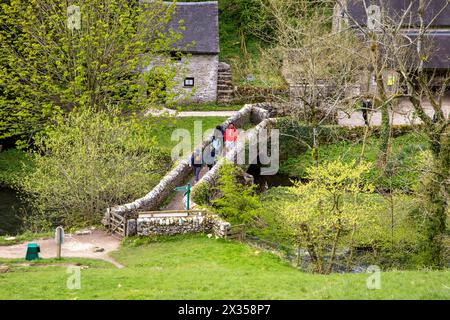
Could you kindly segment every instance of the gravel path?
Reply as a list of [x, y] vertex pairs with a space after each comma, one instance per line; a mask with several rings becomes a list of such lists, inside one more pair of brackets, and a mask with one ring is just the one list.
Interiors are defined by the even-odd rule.
[[[107, 261], [119, 268], [125, 267], [109, 256], [109, 253], [118, 249], [120, 245], [120, 241], [103, 231], [98, 230], [88, 231], [91, 233], [82, 235], [68, 234], [65, 235], [65, 241], [62, 247], [61, 257], [69, 257], [99, 259]], [[56, 244], [53, 238], [50, 239], [38, 239], [22, 243], [9, 246], [0, 246], [0, 257], [13, 259], [20, 258], [24, 258], [26, 253], [26, 247], [28, 243], [37, 243], [40, 247], [40, 251], [39, 256], [42, 258], [56, 258]]]
[[234, 115], [239, 111], [185, 111], [177, 112], [176, 110], [165, 108], [164, 108], [160, 110], [151, 109], [147, 110], [144, 114], [146, 116], [150, 115], [154, 116], [169, 115], [179, 117], [229, 117]]
[[[172, 199], [162, 210], [184, 210], [184, 205], [183, 198], [184, 192], [178, 192], [174, 191], [175, 195]], [[200, 178], [205, 174], [208, 172], [208, 167], [204, 166], [201, 171], [200, 174]], [[195, 185], [195, 178], [193, 175], [190, 179], [190, 183], [191, 187]]]
[[[390, 112], [391, 120], [394, 125], [407, 125], [416, 124], [420, 123], [420, 120], [414, 116], [412, 105], [407, 100], [403, 99], [399, 103], [394, 112]], [[339, 111], [338, 114], [338, 124], [344, 126], [364, 126], [364, 122], [361, 111], [355, 111], [349, 115]], [[378, 126], [381, 125], [381, 111], [374, 111], [369, 113], [370, 121], [370, 125]], [[443, 102], [443, 106], [444, 114], [447, 115], [450, 113], [450, 94], [447, 94]], [[434, 111], [429, 102], [425, 101], [423, 104], [426, 114], [432, 117], [434, 113]]]

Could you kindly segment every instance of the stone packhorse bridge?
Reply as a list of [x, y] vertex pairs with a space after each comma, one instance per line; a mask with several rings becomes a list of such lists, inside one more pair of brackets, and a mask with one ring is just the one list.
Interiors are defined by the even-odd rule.
[[[188, 157], [180, 160], [147, 195], [132, 202], [107, 209], [102, 221], [112, 234], [122, 237], [135, 235], [168, 234], [195, 232], [214, 232], [216, 236], [223, 237], [234, 233], [230, 224], [202, 210], [189, 210], [157, 211], [160, 207], [173, 192], [174, 188], [184, 184], [193, 174], [190, 164], [192, 153]], [[221, 124], [222, 128], [226, 128], [229, 123], [234, 123], [237, 128], [242, 128], [250, 123], [255, 125], [256, 132], [270, 123], [270, 117], [275, 115], [274, 108], [269, 104], [247, 104], [240, 110]], [[222, 157], [215, 166], [205, 174], [197, 184], [204, 183], [211, 185], [215, 183], [220, 166], [225, 162]], [[204, 150], [212, 141], [212, 134], [198, 147]], [[235, 155], [238, 150], [233, 150]]]
[[[217, 217], [212, 217], [204, 211], [195, 210], [191, 211], [181, 210], [156, 212], [172, 193], [175, 187], [185, 184], [193, 174], [190, 165], [191, 153], [187, 158], [179, 160], [171, 171], [167, 173], [159, 183], [145, 196], [130, 203], [108, 208], [102, 221], [104, 225], [108, 227], [111, 233], [121, 236], [160, 234], [167, 234], [205, 231], [213, 231], [218, 236], [226, 235], [230, 227], [229, 223], [222, 221]], [[276, 108], [267, 102], [258, 104], [248, 104], [221, 124], [222, 128], [226, 128], [232, 121], [238, 129], [253, 123], [254, 127], [246, 132], [249, 140], [261, 130], [276, 124], [275, 115], [287, 113], [281, 106]], [[413, 125], [419, 123], [413, 115], [412, 109], [406, 103], [402, 103], [397, 110], [391, 111], [392, 125]], [[214, 167], [206, 173], [192, 189], [191, 196], [199, 187], [210, 189], [215, 185], [220, 167], [226, 162], [223, 156]], [[365, 126], [360, 112], [354, 110], [347, 115], [337, 110], [336, 125], [346, 127], [354, 127]], [[380, 121], [380, 110], [374, 110], [369, 117], [370, 126], [378, 126]], [[444, 100], [443, 110], [448, 114], [450, 110], [450, 98], [448, 94]], [[197, 148], [205, 149], [212, 141], [212, 134]], [[231, 152], [233, 158], [240, 152], [239, 148], [246, 148], [238, 145]], [[244, 165], [242, 169], [247, 170], [249, 165]], [[427, 113], [432, 114], [432, 110], [427, 109]], [[249, 159], [249, 163], [253, 163], [255, 159]]]

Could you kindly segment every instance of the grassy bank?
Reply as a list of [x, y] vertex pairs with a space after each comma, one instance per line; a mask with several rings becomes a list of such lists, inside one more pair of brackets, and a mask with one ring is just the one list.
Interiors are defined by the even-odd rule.
[[[334, 144], [319, 146], [319, 162], [339, 160], [345, 162], [349, 162], [356, 159], [360, 159], [374, 164], [368, 175], [371, 181], [378, 187], [385, 190], [391, 187], [399, 191], [410, 191], [417, 183], [426, 168], [427, 160], [430, 156], [429, 149], [429, 144], [424, 136], [416, 133], [410, 133], [392, 139], [391, 150], [386, 168], [391, 174], [391, 179], [382, 173], [384, 169], [376, 166], [377, 157], [379, 152], [380, 139], [376, 137], [369, 137], [364, 144], [362, 141], [344, 141]], [[297, 156], [290, 156], [287, 160], [282, 162], [280, 166], [280, 172], [294, 178], [301, 179], [305, 177], [305, 169], [313, 165], [313, 160], [310, 152], [307, 151]]]
[[224, 121], [227, 117], [189, 117], [175, 118], [171, 117], [165, 118], [161, 117], [159, 118], [155, 118], [155, 121], [158, 121], [159, 125], [157, 126], [150, 127], [148, 134], [154, 136], [159, 146], [160, 146], [170, 152], [173, 147], [180, 141], [172, 141], [171, 138], [173, 132], [177, 129], [183, 129], [188, 130], [191, 136], [191, 144], [194, 148], [194, 140], [196, 133], [194, 130], [196, 121], [202, 129], [201, 134], [204, 134], [206, 130], [213, 129]]
[[124, 246], [112, 256], [127, 267], [118, 269], [111, 265], [80, 260], [80, 263], [88, 267], [81, 270], [81, 290], [70, 290], [66, 288], [67, 274], [67, 264], [74, 264], [76, 259], [62, 260], [63, 266], [57, 266], [53, 260], [48, 261], [51, 266], [40, 264], [29, 266], [12, 265], [12, 271], [0, 275], [0, 299], [450, 299], [449, 271], [381, 272], [381, 290], [368, 290], [366, 284], [368, 274], [348, 274], [316, 275], [304, 273], [283, 262], [277, 257], [240, 243], [209, 239], [205, 236], [192, 236], [188, 237], [175, 237], [165, 241], [145, 244], [138, 246]]

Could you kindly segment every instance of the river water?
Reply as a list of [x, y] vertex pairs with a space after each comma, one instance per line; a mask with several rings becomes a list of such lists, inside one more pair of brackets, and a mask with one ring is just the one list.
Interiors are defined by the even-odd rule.
[[20, 217], [25, 211], [25, 206], [19, 197], [16, 191], [10, 188], [4, 187], [0, 187], [0, 236], [5, 235], [15, 235], [21, 231], [22, 223]]
[[281, 186], [290, 187], [288, 186], [293, 186], [293, 181], [289, 176], [281, 174], [269, 175], [261, 175], [261, 168], [257, 165], [251, 165], [246, 172], [252, 175], [254, 179], [254, 183], [258, 185], [257, 191], [262, 192], [266, 191], [271, 188]]

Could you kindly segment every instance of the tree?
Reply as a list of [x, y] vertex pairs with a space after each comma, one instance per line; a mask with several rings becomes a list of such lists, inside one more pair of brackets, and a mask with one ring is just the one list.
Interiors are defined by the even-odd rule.
[[172, 17], [175, 4], [168, 5], [159, 0], [149, 2], [110, 0], [63, 1], [51, 0], [9, 0], [0, 7], [0, 138], [10, 137], [29, 138], [44, 127], [50, 115], [72, 109], [76, 107], [103, 110], [108, 106], [124, 111], [138, 110], [154, 103], [159, 94], [145, 94], [151, 68], [145, 68], [154, 64], [164, 67], [164, 72], [157, 73], [166, 84], [152, 89], [169, 91], [175, 84], [171, 81], [175, 73], [171, 61], [164, 55], [180, 38], [180, 34], [167, 29], [167, 24]]
[[268, 0], [263, 2], [265, 9], [273, 19], [273, 48], [269, 49], [273, 56], [279, 57], [282, 61], [281, 72], [290, 86], [290, 93], [287, 113], [295, 120], [301, 120], [312, 126], [313, 136], [312, 155], [317, 165], [318, 161], [318, 151], [319, 147], [316, 133], [319, 126], [334, 121], [338, 110], [354, 105], [359, 96], [359, 92], [354, 92], [355, 85], [367, 61], [364, 56], [361, 44], [350, 30], [332, 32], [332, 13], [334, 1], [323, 1], [319, 3], [306, 0]]
[[[443, 239], [447, 228], [446, 224], [448, 213], [450, 165], [450, 129], [449, 114], [444, 110], [443, 99], [450, 87], [450, 72], [439, 73], [435, 66], [426, 67], [436, 53], [436, 43], [433, 39], [432, 27], [434, 22], [442, 12], [449, 9], [449, 1], [431, 1], [419, 0], [410, 2], [402, 13], [394, 16], [385, 9], [387, 5], [381, 1], [381, 14], [375, 21], [376, 28], [371, 31], [357, 23], [347, 11], [345, 6], [341, 4], [352, 24], [361, 35], [363, 40], [368, 41], [376, 58], [372, 62], [375, 72], [379, 104], [386, 107], [399, 99], [407, 99], [416, 116], [421, 120], [423, 132], [428, 136], [433, 157], [431, 169], [423, 180], [422, 195], [425, 201], [423, 208], [424, 212], [424, 223], [423, 228], [426, 235], [422, 248], [425, 264], [432, 266], [443, 266]], [[390, 70], [398, 78], [397, 89], [390, 94], [386, 94], [385, 85]], [[432, 3], [437, 8], [430, 17], [429, 7]], [[382, 145], [381, 153], [386, 153], [387, 147]], [[428, 111], [427, 104], [431, 106], [433, 116]], [[413, 33], [407, 32], [414, 29]]]
[[266, 13], [262, 8], [261, 0], [228, 0], [221, 3], [221, 10], [228, 13], [223, 17], [231, 21], [227, 21], [236, 25], [237, 30], [233, 30], [238, 33], [240, 42], [240, 47], [244, 60], [245, 67], [249, 61], [249, 55], [247, 51], [247, 41], [249, 37], [256, 36], [260, 38], [265, 39], [272, 29], [265, 23], [269, 18]]
[[322, 123], [331, 122], [338, 107], [342, 104], [351, 102], [347, 101], [353, 87], [360, 72], [361, 64], [366, 60], [358, 59], [362, 54], [357, 51], [361, 46], [351, 32], [345, 31], [337, 33], [331, 30], [333, 1], [324, 1], [316, 4], [306, 0], [270, 0], [263, 1], [266, 10], [273, 16], [274, 31], [272, 40], [274, 47], [270, 49], [274, 54], [282, 59], [282, 73], [291, 87], [290, 106], [290, 115], [315, 126]]
[[219, 194], [219, 197], [211, 201], [214, 209], [220, 216], [232, 223], [247, 223], [251, 222], [257, 211], [260, 205], [258, 197], [255, 192], [255, 185], [248, 185], [239, 180], [238, 178], [243, 172], [232, 163], [225, 163], [220, 169], [218, 183], [215, 191]]
[[16, 183], [17, 187], [27, 195], [26, 199], [33, 210], [28, 219], [28, 228], [36, 231], [60, 224], [67, 226], [84, 226], [98, 223], [107, 208], [114, 204], [126, 203], [146, 194], [151, 186], [155, 186], [170, 166], [170, 155], [161, 150], [152, 136], [148, 135], [148, 130], [154, 125], [151, 118], [122, 117], [117, 110], [111, 109], [100, 111], [87, 110], [69, 113], [67, 117], [58, 117], [53, 119], [55, 125], [41, 132], [36, 139], [36, 151], [32, 154], [33, 170], [25, 172]]
[[285, 227], [292, 233], [294, 241], [297, 246], [306, 248], [315, 266], [315, 272], [324, 273], [331, 273], [337, 250], [341, 243], [341, 239], [345, 233], [357, 227], [360, 222], [368, 220], [365, 215], [369, 212], [367, 203], [361, 201], [361, 195], [366, 192], [373, 192], [373, 186], [363, 181], [361, 177], [369, 168], [368, 164], [363, 163], [356, 165], [355, 161], [345, 164], [338, 161], [323, 163], [317, 167], [313, 166], [307, 169], [307, 175], [308, 183], [297, 182], [294, 187], [290, 188], [292, 194], [296, 196], [296, 199], [286, 204], [280, 211], [285, 220]]

